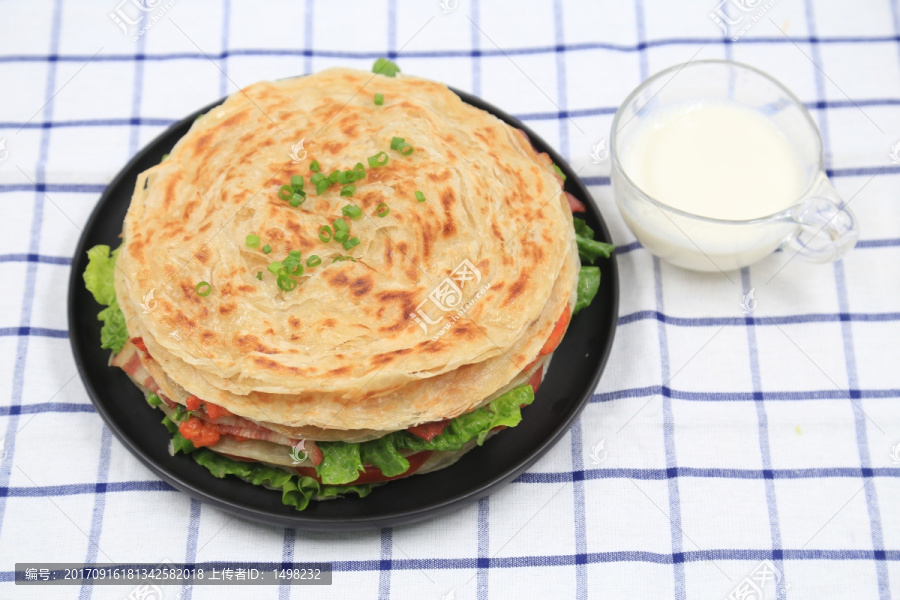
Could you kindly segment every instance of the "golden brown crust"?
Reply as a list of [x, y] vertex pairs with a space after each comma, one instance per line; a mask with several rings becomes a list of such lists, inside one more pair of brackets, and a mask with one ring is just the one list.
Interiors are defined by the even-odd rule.
[[[245, 417], [291, 427], [383, 431], [458, 415], [476, 406], [515, 377], [536, 355], [573, 292], [578, 266], [569, 208], [551, 168], [514, 129], [486, 113], [463, 103], [443, 85], [411, 77], [386, 78], [348, 69], [333, 69], [305, 78], [251, 85], [199, 120], [164, 162], [141, 175], [125, 222], [124, 241], [118, 260], [116, 291], [132, 336], [140, 336], [170, 382]], [[318, 228], [336, 219], [347, 199], [339, 196], [337, 185], [318, 198], [309, 183], [309, 162], [317, 159], [325, 171], [349, 168], [384, 149], [390, 156], [387, 166], [369, 170], [353, 197], [366, 216], [349, 224], [361, 243], [350, 251], [318, 240]], [[322, 265], [307, 270], [295, 291], [281, 292], [265, 265], [284, 258], [290, 249], [321, 256]], [[466, 263], [479, 279], [467, 280], [460, 305], [473, 301], [462, 319], [436, 308], [428, 294]], [[307, 177], [308, 200], [296, 209], [278, 198], [277, 191], [293, 174]], [[388, 149], [392, 136], [404, 137], [416, 150], [408, 157]], [[257, 235], [274, 250], [268, 255], [244, 245], [247, 234]], [[305, 161], [293, 165], [288, 152], [302, 137], [308, 154]], [[193, 288], [200, 280], [212, 283], [211, 294], [200, 298]], [[152, 288], [157, 306], [147, 313], [139, 305]], [[372, 216], [380, 201], [391, 207], [388, 217]], [[356, 262], [331, 262], [337, 254], [354, 256]], [[383, 107], [371, 102], [375, 92], [385, 94]], [[439, 323], [429, 326], [417, 308]], [[416, 189], [425, 193], [425, 203], [415, 201]]]

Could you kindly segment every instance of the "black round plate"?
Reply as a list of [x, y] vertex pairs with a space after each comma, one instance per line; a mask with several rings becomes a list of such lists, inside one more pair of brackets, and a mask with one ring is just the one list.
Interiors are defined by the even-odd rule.
[[[109, 351], [100, 349], [100, 324], [95, 316], [101, 309], [84, 286], [82, 274], [87, 264], [86, 250], [99, 243], [116, 247], [138, 174], [157, 163], [189, 129], [196, 117], [223, 102], [219, 101], [174, 124], [134, 157], [105, 190], [86, 225], [74, 255], [69, 286], [68, 311], [71, 345], [80, 374], [97, 410], [120, 441], [164, 481], [195, 498], [250, 520], [304, 530], [355, 530], [395, 526], [435, 517], [459, 508], [492, 492], [527, 469], [565, 434], [589, 400], [604, 367], [613, 341], [618, 311], [618, 276], [615, 258], [601, 260], [601, 288], [592, 304], [575, 316], [532, 405], [523, 410], [523, 422], [486, 442], [484, 446], [467, 453], [456, 465], [436, 472], [395, 481], [374, 489], [367, 498], [349, 497], [313, 503], [303, 512], [281, 504], [281, 494], [229, 476], [219, 480], [187, 455], [169, 456], [168, 449], [169, 434], [159, 422], [162, 414], [145, 403], [142, 395], [121, 369], [107, 366]], [[566, 175], [565, 189], [587, 205], [587, 214], [581, 215], [595, 231], [597, 239], [611, 243], [610, 235], [585, 186], [566, 162], [546, 143], [516, 119], [472, 95], [453, 90], [465, 101], [526, 132], [538, 152], [547, 152]]]

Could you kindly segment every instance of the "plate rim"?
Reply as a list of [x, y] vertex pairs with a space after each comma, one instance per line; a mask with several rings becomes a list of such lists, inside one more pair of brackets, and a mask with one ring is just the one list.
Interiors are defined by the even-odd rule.
[[[69, 342], [81, 380], [95, 409], [119, 441], [144, 465], [163, 481], [192, 498], [251, 521], [309, 531], [356, 531], [402, 525], [434, 518], [459, 509], [503, 487], [534, 464], [567, 433], [588, 404], [604, 371], [613, 346], [617, 329], [620, 291], [616, 253], [603, 262], [601, 286], [610, 285], [612, 300], [607, 321], [608, 332], [595, 360], [587, 391], [577, 400], [549, 434], [513, 465], [498, 475], [479, 482], [458, 494], [416, 509], [383, 514], [344, 517], [312, 516], [302, 511], [291, 514], [274, 514], [267, 510], [224, 499], [167, 470], [144, 452], [120, 427], [87, 373], [86, 360], [79, 347], [80, 335], [74, 326], [80, 316], [75, 313], [76, 295], [83, 284], [80, 255], [86, 252], [90, 235], [102, 218], [106, 206], [115, 200], [121, 186], [132, 187], [130, 171], [149, 155], [158, 153], [163, 142], [177, 130], [224, 102], [227, 96], [174, 122], [138, 151], [119, 171], [104, 189], [84, 226], [73, 255], [67, 300]], [[567, 177], [563, 188], [585, 202], [599, 224], [598, 238], [613, 243], [608, 227], [598, 206], [582, 180], [553, 147], [515, 117], [474, 95], [448, 86], [463, 102], [489, 113], [508, 124], [524, 131], [537, 151], [546, 152]], [[258, 486], [252, 486], [261, 492], [278, 493]]]

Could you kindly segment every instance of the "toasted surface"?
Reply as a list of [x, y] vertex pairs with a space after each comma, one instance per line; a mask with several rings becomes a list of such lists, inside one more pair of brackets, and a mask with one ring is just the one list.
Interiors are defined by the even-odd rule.
[[[409, 76], [390, 78], [347, 69], [331, 69], [308, 77], [250, 85], [198, 121], [165, 161], [140, 175], [125, 223], [124, 240], [117, 263], [116, 291], [132, 337], [140, 336], [170, 383], [241, 415], [290, 427], [383, 431], [462, 414], [508, 383], [535, 357], [566, 304], [572, 302], [578, 267], [570, 212], [548, 158], [537, 154], [519, 132], [487, 113], [465, 104], [443, 85]], [[364, 163], [368, 172], [350, 199], [339, 196], [340, 184], [317, 196], [309, 181], [313, 159], [327, 172]], [[321, 257], [322, 264], [306, 270], [293, 291], [280, 291], [266, 265], [292, 250]], [[319, 227], [333, 223], [349, 201], [358, 204], [365, 216], [348, 224], [361, 243], [352, 249], [318, 240]], [[428, 295], [456, 273], [462, 297], [443, 297], [447, 309], [468, 306], [464, 316], [452, 322], [455, 310], [444, 312]], [[307, 201], [296, 209], [278, 197], [278, 189], [294, 175], [306, 178]], [[389, 149], [392, 136], [403, 137], [416, 150], [408, 157]], [[384, 150], [390, 157], [386, 166], [370, 169], [365, 159]], [[306, 159], [293, 164], [289, 151], [303, 138]], [[211, 283], [210, 295], [201, 298], [194, 289], [200, 280]], [[153, 289], [155, 308], [143, 311], [140, 304]], [[246, 235], [259, 235], [260, 248], [247, 248]], [[380, 202], [391, 208], [387, 217], [374, 216]], [[459, 265], [466, 265], [471, 279], [459, 280]], [[384, 93], [384, 106], [374, 106], [373, 94]], [[351, 255], [356, 261], [332, 262], [336, 255]], [[436, 324], [416, 318], [418, 307]], [[415, 191], [423, 191], [427, 201], [417, 203]]]

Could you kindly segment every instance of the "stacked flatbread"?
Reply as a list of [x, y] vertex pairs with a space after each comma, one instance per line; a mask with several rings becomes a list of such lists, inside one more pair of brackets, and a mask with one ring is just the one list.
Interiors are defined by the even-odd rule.
[[[139, 386], [165, 400], [161, 407], [170, 417], [198, 419], [194, 444], [229, 455], [299, 470], [328, 483], [342, 483], [321, 472], [333, 442], [361, 443], [400, 431], [440, 430], [453, 420], [525, 386], [537, 387], [544, 365], [568, 323], [575, 300], [579, 266], [571, 210], [549, 157], [537, 154], [523, 133], [461, 100], [444, 85], [410, 76], [389, 77], [348, 69], [330, 69], [307, 77], [250, 85], [198, 120], [165, 160], [139, 176], [128, 213], [116, 265], [115, 292], [132, 340], [113, 358]], [[364, 166], [365, 176], [353, 182], [352, 195], [342, 195], [339, 182], [315, 194], [316, 162], [323, 176]], [[475, 444], [431, 452], [418, 472], [446, 466]], [[287, 274], [297, 287], [283, 286], [271, 264], [286, 259], [293, 250], [303, 268]], [[303, 177], [302, 202], [295, 206], [280, 196], [295, 176]], [[337, 233], [336, 220], [343, 220], [358, 245], [324, 240]], [[363, 213], [353, 219], [341, 210], [353, 204]], [[391, 150], [399, 137], [413, 152]], [[373, 469], [361, 460], [359, 474]]]

